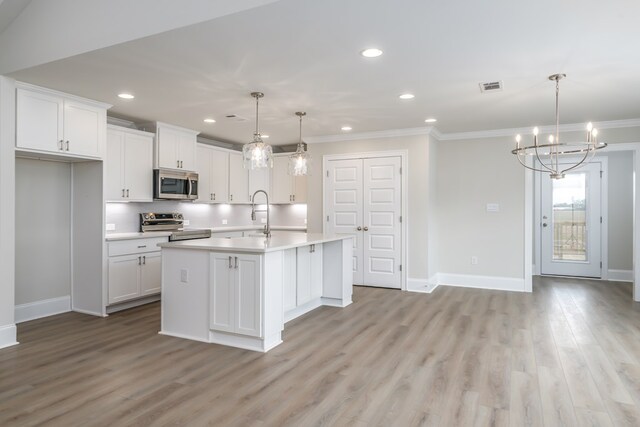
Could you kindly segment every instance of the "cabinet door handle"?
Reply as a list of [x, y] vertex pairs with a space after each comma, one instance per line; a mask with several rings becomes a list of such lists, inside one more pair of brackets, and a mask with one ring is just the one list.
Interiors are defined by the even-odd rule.
[[213, 193], [213, 199], [215, 202], [216, 198], [216, 193]]
[[143, 258], [143, 264], [146, 265], [146, 256], [141, 257]]
[[213, 200], [213, 193], [210, 193], [210, 200]]
[[229, 258], [229, 261], [228, 268], [232, 268], [232, 258], [231, 256], [227, 257]]
[[139, 245], [136, 247], [141, 248], [145, 248], [148, 246], [144, 245]]
[[125, 189], [122, 189], [122, 196], [124, 199], [125, 195]]
[[69, 140], [66, 140], [66, 151], [69, 151]]
[[234, 266], [236, 270], [238, 267], [238, 257], [234, 257], [235, 259], [235, 266]]
[[64, 140], [59, 140], [59, 150], [64, 150]]
[[126, 197], [129, 198], [129, 189], [127, 189], [126, 192]]
[[366, 231], [368, 231], [369, 230], [367, 226], [364, 226], [363, 230]]
[[183, 168], [183, 161], [180, 161], [180, 168]]
[[362, 229], [361, 225], [360, 227], [359, 225], [357, 228], [357, 231], [361, 231]]
[[294, 203], [295, 201], [295, 195], [292, 196]]
[[138, 265], [141, 265], [141, 258], [139, 255], [138, 260]]
[[233, 201], [233, 194], [231, 194], [230, 197], [230, 201]]
[[180, 162], [181, 161], [177, 160], [177, 168], [180, 168]]

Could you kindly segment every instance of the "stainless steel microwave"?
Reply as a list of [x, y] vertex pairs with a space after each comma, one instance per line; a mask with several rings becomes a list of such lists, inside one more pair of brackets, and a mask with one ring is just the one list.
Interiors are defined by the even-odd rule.
[[154, 169], [153, 178], [154, 199], [165, 200], [194, 200], [198, 198], [198, 174], [194, 172], [185, 172], [161, 169]]

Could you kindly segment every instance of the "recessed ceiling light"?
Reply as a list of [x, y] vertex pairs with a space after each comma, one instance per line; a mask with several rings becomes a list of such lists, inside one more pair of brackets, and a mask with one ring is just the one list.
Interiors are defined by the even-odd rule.
[[352, 127], [348, 126], [345, 126], [341, 127], [341, 130], [344, 131], [351, 131], [352, 129]]
[[267, 134], [263, 134], [260, 136], [264, 139], [268, 139], [269, 137], [269, 135]]
[[204, 121], [206, 123], [216, 123], [216, 120], [211, 118], [205, 118]]
[[373, 58], [382, 55], [383, 51], [377, 48], [369, 48], [362, 51], [361, 50], [361, 55], [368, 58]]
[[414, 97], [416, 96], [410, 93], [407, 93], [399, 95], [399, 98], [405, 100], [416, 98]]
[[117, 96], [123, 99], [128, 99], [126, 100], [134, 99], [135, 97], [135, 96], [129, 93], [121, 93]]
[[425, 120], [425, 123], [433, 123], [437, 121], [437, 119], [433, 118], [429, 118]]

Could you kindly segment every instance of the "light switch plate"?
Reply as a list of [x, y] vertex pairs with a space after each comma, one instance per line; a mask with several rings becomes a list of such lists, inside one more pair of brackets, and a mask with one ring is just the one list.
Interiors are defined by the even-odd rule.
[[188, 270], [184, 269], [181, 269], [180, 272], [180, 281], [183, 283], [188, 283]]
[[190, 223], [191, 222], [187, 219], [184, 219], [183, 221], [183, 225], [188, 226]]
[[226, 219], [222, 219], [222, 223], [223, 225], [227, 225], [228, 224], [228, 220]]
[[116, 225], [114, 224], [106, 224], [106, 231], [115, 231], [116, 229]]
[[500, 207], [499, 204], [495, 203], [488, 203], [486, 206], [486, 211], [489, 212], [498, 212], [500, 211]]

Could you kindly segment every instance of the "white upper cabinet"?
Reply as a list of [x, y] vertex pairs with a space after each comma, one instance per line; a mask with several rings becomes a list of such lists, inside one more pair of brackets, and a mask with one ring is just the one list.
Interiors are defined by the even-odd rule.
[[16, 147], [23, 150], [56, 153], [66, 156], [97, 158], [103, 157], [103, 149], [106, 132], [106, 110], [110, 105], [82, 99], [45, 89], [22, 85], [17, 90], [16, 137]]
[[[268, 193], [271, 201], [272, 194], [271, 193], [271, 174], [272, 168], [264, 168], [252, 169], [248, 171], [249, 189], [249, 194], [250, 198], [257, 190], [262, 190]], [[264, 195], [258, 195], [256, 200], [261, 203], [265, 203]]]
[[159, 122], [153, 122], [155, 123], [143, 124], [143, 128], [149, 128], [156, 131], [156, 138], [154, 152], [154, 167], [164, 169], [191, 171], [196, 171], [197, 167], [196, 160], [196, 156], [197, 136], [199, 132]]
[[249, 190], [249, 175], [243, 164], [243, 160], [242, 153], [230, 152], [229, 155], [229, 202], [234, 203], [247, 203], [250, 201]]
[[306, 190], [307, 180], [306, 176], [291, 176], [288, 172], [288, 155], [282, 155], [274, 156], [274, 164], [272, 174], [272, 181], [273, 203], [281, 204], [296, 203], [306, 203]]
[[227, 203], [229, 200], [229, 154], [226, 150], [219, 149], [203, 144], [197, 144], [197, 172], [199, 176], [199, 195], [198, 202], [215, 203]]
[[126, 201], [149, 202], [153, 201], [153, 172], [152, 168], [153, 152], [153, 134], [113, 126], [109, 126], [107, 134], [107, 152], [105, 164], [106, 172], [106, 201]]

